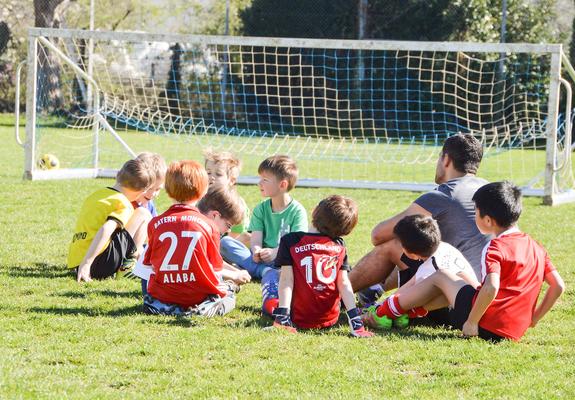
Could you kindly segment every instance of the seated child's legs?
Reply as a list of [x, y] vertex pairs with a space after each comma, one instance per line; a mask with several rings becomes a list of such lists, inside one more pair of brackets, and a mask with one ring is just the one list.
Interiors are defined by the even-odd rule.
[[262, 278], [262, 310], [264, 314], [271, 316], [274, 309], [278, 306], [279, 302], [279, 295], [278, 290], [280, 275], [280, 270], [273, 268], [269, 268], [265, 273]]
[[240, 268], [245, 269], [253, 279], [261, 279], [267, 268], [273, 268], [273, 264], [258, 263], [253, 260], [251, 251], [247, 247], [237, 240], [227, 236], [220, 241], [220, 251], [223, 259], [232, 264], [236, 264]]
[[149, 314], [167, 315], [176, 316], [191, 316], [191, 311], [183, 308], [177, 305], [173, 304], [164, 303], [148, 294], [144, 294], [144, 305], [143, 307], [144, 313]]
[[132, 237], [129, 232], [124, 229], [118, 229], [112, 234], [110, 243], [106, 249], [94, 259], [94, 261], [91, 266], [90, 275], [93, 279], [104, 279], [113, 276], [121, 266], [124, 259], [130, 256], [136, 252], [136, 246]]
[[147, 226], [152, 217], [150, 212], [147, 208], [141, 207], [137, 207], [132, 216], [126, 225], [125, 229], [131, 236], [136, 246], [137, 251], [133, 254], [137, 257], [143, 250], [143, 246], [147, 239]]

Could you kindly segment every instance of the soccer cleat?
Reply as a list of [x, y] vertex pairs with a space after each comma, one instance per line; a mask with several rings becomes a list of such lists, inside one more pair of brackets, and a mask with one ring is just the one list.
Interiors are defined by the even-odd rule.
[[363, 338], [372, 337], [374, 334], [364, 329], [365, 328], [358, 308], [355, 308], [347, 311], [348, 320], [350, 327], [352, 336], [357, 337]]
[[292, 333], [296, 333], [296, 328], [294, 327], [290, 317], [290, 312], [288, 308], [276, 307], [273, 311], [272, 315], [274, 319], [273, 327], [280, 328], [288, 331]]
[[137, 262], [136, 258], [129, 257], [123, 259], [121, 266], [117, 270], [115, 275], [116, 279], [120, 278], [135, 279], [139, 279], [141, 278], [133, 274], [133, 270]]
[[164, 303], [156, 299], [149, 295], [145, 295], [144, 298], [143, 311], [147, 314], [161, 315], [176, 316], [188, 317], [192, 315], [191, 311], [182, 308], [177, 305]]
[[191, 314], [200, 316], [209, 317], [220, 316], [225, 314], [225, 305], [222, 298], [216, 295], [209, 295], [203, 302], [190, 309]]
[[278, 294], [279, 275], [279, 271], [275, 269], [270, 269], [264, 276], [262, 279], [262, 312], [268, 316], [272, 316], [273, 310], [279, 305]]
[[402, 329], [406, 328], [409, 324], [409, 316], [406, 314], [404, 314], [399, 317], [393, 320], [393, 325], [395, 328]]
[[380, 284], [376, 284], [358, 292], [357, 293], [358, 303], [361, 307], [366, 308], [374, 304], [385, 292]]
[[380, 317], [376, 314], [377, 305], [373, 305], [364, 310], [364, 312], [361, 317], [363, 323], [373, 328], [387, 330], [391, 329], [393, 322], [394, 321], [386, 316]]

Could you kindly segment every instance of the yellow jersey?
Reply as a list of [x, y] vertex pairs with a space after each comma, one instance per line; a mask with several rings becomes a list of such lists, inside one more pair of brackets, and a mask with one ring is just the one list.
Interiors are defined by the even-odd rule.
[[[110, 219], [114, 220], [123, 228], [132, 216], [134, 209], [129, 200], [120, 192], [111, 188], [103, 188], [91, 194], [83, 203], [76, 225], [70, 246], [67, 260], [68, 268], [77, 268], [86, 254], [96, 234], [106, 221]], [[102, 251], [106, 249], [110, 242], [108, 242]]]

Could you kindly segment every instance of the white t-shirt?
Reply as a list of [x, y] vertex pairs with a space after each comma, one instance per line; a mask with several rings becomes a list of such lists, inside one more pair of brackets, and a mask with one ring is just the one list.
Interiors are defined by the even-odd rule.
[[472, 276], [475, 276], [474, 270], [461, 252], [451, 245], [445, 242], [441, 242], [435, 253], [421, 264], [415, 275], [415, 283], [418, 283], [438, 270], [448, 269], [457, 274], [465, 271]]

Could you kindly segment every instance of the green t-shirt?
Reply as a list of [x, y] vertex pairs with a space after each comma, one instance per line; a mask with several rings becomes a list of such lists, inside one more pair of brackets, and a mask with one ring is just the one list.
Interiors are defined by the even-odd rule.
[[263, 242], [262, 244], [264, 248], [273, 248], [278, 247], [281, 237], [288, 233], [300, 231], [304, 232], [308, 230], [307, 214], [305, 209], [300, 203], [293, 199], [287, 207], [282, 211], [277, 213], [272, 211], [271, 199], [266, 199], [255, 207], [251, 217], [248, 232], [259, 231], [263, 232]]
[[247, 231], [250, 223], [250, 210], [247, 206], [244, 199], [240, 197], [240, 200], [243, 204], [244, 210], [244, 214], [242, 222], [239, 224], [232, 226], [231, 231], [233, 233], [241, 234]]

